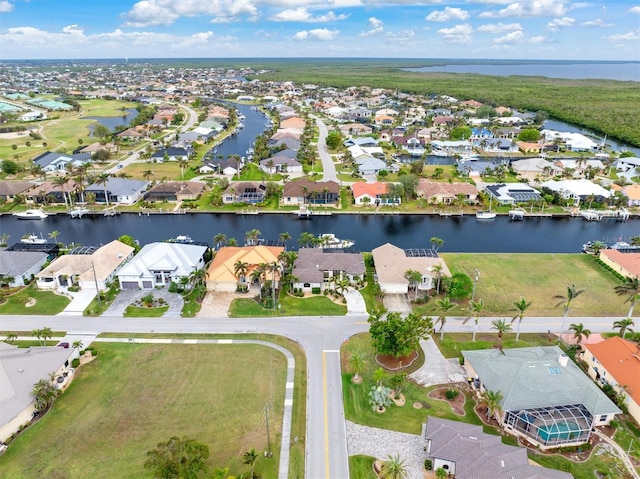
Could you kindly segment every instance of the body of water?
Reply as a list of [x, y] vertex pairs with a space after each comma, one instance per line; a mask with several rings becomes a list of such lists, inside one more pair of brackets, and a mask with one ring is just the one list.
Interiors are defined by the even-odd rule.
[[218, 145], [210, 150], [212, 155], [215, 157], [220, 155], [224, 157], [236, 154], [241, 156], [246, 156], [246, 151], [253, 146], [255, 139], [267, 129], [266, 123], [269, 119], [265, 114], [258, 110], [253, 109], [253, 107], [240, 104], [226, 105], [237, 108], [238, 116], [244, 116], [244, 120], [238, 120], [245, 125], [237, 134], [226, 138], [222, 144]]
[[293, 237], [288, 246], [297, 248], [297, 240], [302, 232], [311, 232], [315, 234], [334, 233], [339, 239], [349, 239], [356, 242], [355, 248], [360, 251], [368, 251], [387, 242], [403, 248], [430, 248], [430, 238], [436, 236], [445, 240], [441, 252], [499, 253], [576, 253], [588, 241], [600, 240], [610, 245], [619, 240], [628, 240], [633, 236], [640, 235], [640, 220], [590, 222], [577, 218], [533, 218], [513, 222], [507, 217], [499, 217], [492, 221], [479, 221], [472, 215], [461, 217], [444, 217], [429, 215], [347, 215], [320, 216], [302, 221], [292, 214], [271, 214], [249, 215], [193, 213], [178, 215], [174, 214], [156, 215], [121, 214], [115, 217], [102, 217], [73, 219], [65, 215], [51, 216], [44, 220], [27, 221], [4, 215], [0, 219], [0, 234], [10, 234], [9, 245], [18, 242], [22, 236], [31, 233], [47, 238], [51, 231], [59, 231], [58, 241], [68, 244], [97, 245], [104, 244], [124, 234], [131, 235], [142, 244], [174, 238], [179, 235], [190, 235], [194, 241], [212, 243], [215, 234], [222, 233], [243, 243], [246, 232], [255, 228], [261, 231], [261, 239], [276, 240], [281, 233], [286, 231]]
[[[134, 108], [131, 108], [124, 110], [120, 116], [103, 117], [95, 116], [84, 117], [85, 119], [96, 120], [100, 124], [104, 125], [112, 131], [118, 126], [123, 125], [128, 126], [131, 121], [137, 116], [139, 112]], [[89, 127], [93, 132], [93, 124]]]
[[640, 62], [554, 62], [547, 63], [543, 62], [516, 62], [512, 63], [476, 63], [452, 64], [414, 68], [402, 68], [406, 71], [424, 72], [466, 73], [499, 76], [539, 76], [552, 78], [573, 79], [605, 79], [623, 81], [633, 81], [640, 82]]

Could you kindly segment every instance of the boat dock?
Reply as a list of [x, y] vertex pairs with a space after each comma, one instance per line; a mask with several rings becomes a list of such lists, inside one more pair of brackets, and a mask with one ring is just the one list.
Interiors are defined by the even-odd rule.
[[622, 207], [618, 210], [605, 210], [601, 211], [595, 210], [584, 210], [577, 213], [586, 220], [589, 221], [599, 221], [603, 219], [613, 219], [617, 221], [624, 221], [628, 220], [630, 216], [630, 212], [626, 208]]
[[244, 209], [242, 210], [238, 211], [237, 210], [236, 215], [257, 215], [261, 212], [259, 210], [255, 209]]
[[312, 210], [305, 205], [302, 205], [299, 210], [293, 212], [293, 214], [297, 215], [299, 219], [309, 219], [313, 216], [332, 216], [332, 212], [325, 210]]

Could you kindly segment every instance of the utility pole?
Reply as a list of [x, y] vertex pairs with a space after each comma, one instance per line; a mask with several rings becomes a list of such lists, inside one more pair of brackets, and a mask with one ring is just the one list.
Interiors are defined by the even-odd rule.
[[93, 272], [95, 285], [97, 293], [97, 298], [98, 306], [99, 310], [101, 306], [100, 292], [100, 288], [99, 290], [98, 283], [95, 268], [93, 261], [91, 263]]
[[471, 302], [472, 301], [475, 299], [476, 286], [479, 279], [480, 273], [478, 269], [475, 269], [475, 274], [473, 286]]

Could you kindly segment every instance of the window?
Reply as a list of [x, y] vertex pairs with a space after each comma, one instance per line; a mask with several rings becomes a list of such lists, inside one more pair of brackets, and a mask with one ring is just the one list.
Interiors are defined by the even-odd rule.
[[601, 415], [599, 419], [600, 422], [604, 422], [607, 421], [608, 417], [607, 415]]

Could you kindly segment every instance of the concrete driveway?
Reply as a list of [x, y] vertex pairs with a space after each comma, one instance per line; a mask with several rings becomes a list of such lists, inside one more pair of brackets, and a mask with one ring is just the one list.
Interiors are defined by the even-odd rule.
[[108, 309], [103, 314], [103, 316], [123, 316], [126, 309], [133, 302], [149, 294], [153, 294], [156, 299], [162, 298], [170, 308], [164, 313], [163, 317], [181, 317], [181, 313], [184, 302], [182, 296], [177, 293], [172, 293], [167, 290], [155, 290], [137, 290], [133, 291], [125, 290], [121, 291]]
[[429, 338], [428, 340], [419, 342], [425, 354], [425, 361], [422, 367], [409, 375], [412, 379], [422, 386], [426, 387], [439, 384], [457, 383], [466, 381], [465, 369], [459, 363], [458, 359], [445, 359], [433, 339]]
[[361, 293], [354, 288], [350, 287], [347, 291], [344, 292], [344, 296], [347, 302], [347, 314], [367, 314], [366, 304], [363, 297]]
[[405, 314], [412, 312], [409, 300], [406, 294], [385, 294], [383, 301], [385, 308], [390, 312], [399, 312]]

